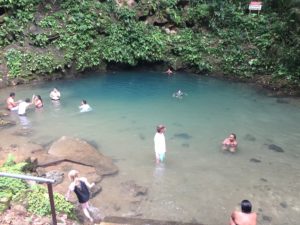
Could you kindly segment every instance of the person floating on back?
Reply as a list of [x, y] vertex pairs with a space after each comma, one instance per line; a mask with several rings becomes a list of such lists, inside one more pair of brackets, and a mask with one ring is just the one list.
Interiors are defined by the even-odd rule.
[[15, 93], [13, 92], [12, 91], [6, 101], [7, 107], [8, 110], [13, 111], [19, 110], [18, 109], [19, 102], [15, 102], [14, 97], [15, 99]]
[[254, 212], [252, 212], [252, 206], [250, 201], [248, 200], [243, 200], [241, 203], [241, 212], [237, 211], [235, 211], [231, 214], [230, 221], [230, 225], [256, 225], [257, 223], [257, 214]]
[[92, 109], [89, 104], [88, 105], [86, 100], [82, 100], [80, 107], [79, 105], [80, 112], [88, 112], [92, 110]]
[[78, 199], [78, 200], [82, 207], [84, 213], [87, 218], [92, 222], [93, 222], [93, 219], [88, 211], [90, 207], [89, 204], [90, 195], [89, 188], [91, 188], [96, 184], [94, 183], [90, 184], [85, 177], [80, 177], [79, 179], [79, 172], [75, 170], [71, 170], [68, 175], [68, 176], [71, 181], [71, 185], [70, 183], [69, 188], [66, 195], [66, 199], [68, 202], [70, 194], [70, 193], [74, 191]]
[[231, 133], [228, 138], [225, 139], [222, 143], [222, 149], [224, 150], [228, 150], [233, 153], [237, 150], [237, 146], [238, 144], [236, 138], [236, 134], [232, 133]]
[[154, 146], [155, 150], [156, 162], [158, 164], [163, 162], [165, 158], [166, 148], [165, 138], [164, 133], [166, 130], [165, 126], [161, 125], [158, 125], [156, 129], [157, 131], [154, 137]]
[[50, 95], [49, 95], [51, 99], [51, 100], [55, 101], [59, 101], [61, 96], [60, 92], [55, 88], [50, 92]]

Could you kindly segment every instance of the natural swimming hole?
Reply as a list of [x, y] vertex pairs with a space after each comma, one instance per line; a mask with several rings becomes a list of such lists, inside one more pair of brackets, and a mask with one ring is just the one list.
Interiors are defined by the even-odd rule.
[[[249, 199], [252, 203], [255, 211], [259, 213], [260, 224], [296, 225], [300, 219], [299, 174], [300, 141], [300, 105], [297, 100], [287, 99], [289, 103], [261, 94], [244, 84], [227, 82], [190, 74], [178, 73], [171, 76], [154, 72], [137, 71], [135, 72], [119, 72], [108, 74], [94, 74], [81, 79], [58, 81], [48, 83], [4, 89], [0, 91], [3, 101], [11, 91], [16, 92], [16, 100], [38, 94], [42, 96], [45, 106], [42, 111], [29, 110], [26, 123], [33, 131], [31, 138], [34, 142], [46, 144], [64, 135], [83, 138], [99, 148], [102, 153], [113, 158], [120, 171], [117, 176], [103, 180], [104, 185], [115, 186], [132, 179], [138, 184], [148, 188], [148, 197], [138, 208], [143, 218], [186, 221], [196, 221], [206, 224], [226, 224], [231, 212], [242, 199]], [[165, 134], [167, 147], [166, 161], [163, 166], [155, 166], [153, 143], [155, 128], [157, 124], [164, 124], [167, 129]], [[225, 153], [220, 150], [220, 142], [232, 132], [236, 133], [239, 147], [236, 154]], [[59, 105], [53, 105], [49, 98], [49, 92], [56, 86], [61, 92], [62, 99]], [[103, 202], [101, 195], [92, 203], [103, 211], [113, 206], [108, 202]], [[82, 99], [87, 100], [93, 110], [86, 113], [79, 113], [78, 107]], [[180, 89], [187, 94], [181, 99], [172, 97], [173, 93]], [[25, 122], [13, 117], [18, 123], [18, 127], [23, 126]], [[120, 209], [115, 215], [125, 213]], [[2, 130], [2, 135], [10, 130]]]

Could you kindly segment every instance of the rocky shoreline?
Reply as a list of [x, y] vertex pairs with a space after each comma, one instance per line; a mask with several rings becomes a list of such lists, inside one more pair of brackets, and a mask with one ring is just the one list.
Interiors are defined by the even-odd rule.
[[[10, 154], [14, 155], [15, 162], [29, 162], [34, 175], [55, 180], [54, 191], [64, 195], [68, 189], [70, 182], [67, 175], [70, 170], [75, 169], [79, 171], [81, 176], [86, 177], [90, 182], [94, 182], [95, 186], [91, 190], [91, 195], [92, 213], [97, 222], [107, 216], [124, 216], [132, 217], [141, 216], [138, 212], [138, 208], [142, 201], [146, 200], [147, 192], [147, 188], [138, 185], [132, 180], [123, 183], [113, 187], [103, 185], [102, 180], [106, 177], [113, 177], [117, 180], [118, 168], [110, 158], [104, 155], [97, 149], [86, 141], [78, 138], [68, 137], [64, 136], [46, 146], [29, 140], [31, 132], [23, 129], [19, 130], [12, 129], [16, 123], [12, 122], [8, 127], [5, 117], [0, 119], [4, 121], [0, 128], [0, 144], [0, 165], [2, 165]], [[27, 217], [29, 215], [23, 206], [10, 205], [10, 211], [0, 216], [0, 221], [6, 222], [11, 218], [19, 214]], [[71, 195], [70, 201], [76, 205], [76, 212], [81, 224], [89, 224], [83, 214], [80, 206], [77, 202], [75, 195]], [[42, 219], [33, 215], [36, 220]], [[17, 224], [12, 221], [8, 224]], [[4, 215], [15, 215], [10, 217]]]
[[[223, 80], [230, 82], [237, 82], [246, 83], [250, 85], [269, 96], [274, 97], [300, 97], [300, 89], [298, 85], [291, 85], [288, 81], [284, 79], [280, 80], [278, 79], [275, 81], [272, 76], [262, 75], [258, 75], [254, 77], [248, 78], [244, 78], [226, 74], [217, 71], [206, 74], [199, 74], [196, 70], [188, 68], [177, 68], [177, 72], [184, 72], [198, 74], [196, 75], [201, 76], [210, 77]], [[50, 82], [55, 80], [74, 79], [79, 79], [86, 76], [91, 72], [101, 73], [121, 71], [140, 70], [149, 70], [150, 67], [154, 71], [161, 72], [166, 70], [166, 64], [147, 64], [145, 65], [140, 65], [132, 67], [128, 65], [108, 65], [106, 69], [101, 69], [91, 70], [84, 72], [77, 72], [72, 69], [69, 70], [67, 69], [63, 72], [46, 75], [42, 77], [37, 76], [33, 77], [29, 80], [18, 78], [5, 80], [0, 78], [0, 88], [4, 88], [14, 86], [26, 84], [32, 84], [42, 82]]]

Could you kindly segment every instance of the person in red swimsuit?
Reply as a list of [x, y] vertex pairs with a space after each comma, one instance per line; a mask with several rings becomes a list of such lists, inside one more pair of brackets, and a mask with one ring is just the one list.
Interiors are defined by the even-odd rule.
[[222, 149], [225, 150], [229, 150], [231, 152], [235, 152], [237, 148], [238, 142], [237, 144], [236, 135], [237, 134], [231, 133], [228, 138], [225, 139], [222, 143]]

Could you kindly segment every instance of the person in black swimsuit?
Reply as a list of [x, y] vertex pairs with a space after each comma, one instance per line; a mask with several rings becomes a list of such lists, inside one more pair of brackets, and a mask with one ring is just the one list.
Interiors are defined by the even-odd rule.
[[94, 183], [90, 184], [85, 177], [80, 177], [79, 179], [79, 172], [75, 170], [71, 170], [68, 175], [68, 176], [71, 181], [71, 185], [70, 183], [68, 191], [66, 195], [66, 200], [68, 200], [70, 195], [70, 193], [74, 191], [78, 199], [78, 200], [82, 207], [84, 213], [87, 218], [92, 222], [93, 222], [93, 219], [90, 214], [88, 210], [89, 208], [89, 202], [90, 195], [89, 188], [91, 188], [96, 184]]

